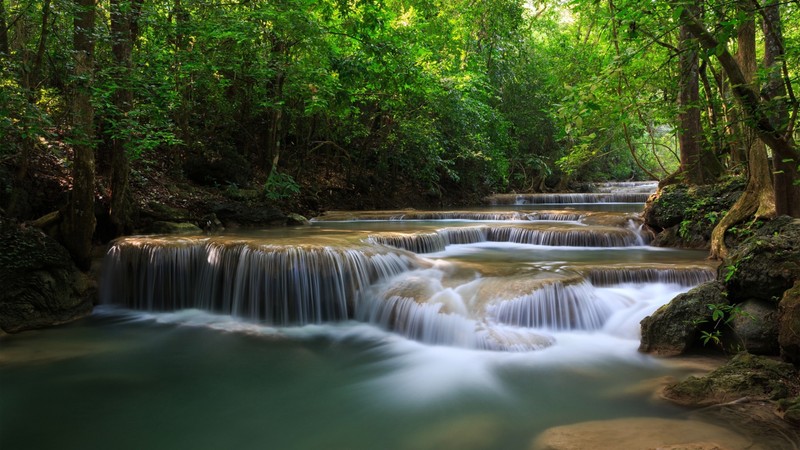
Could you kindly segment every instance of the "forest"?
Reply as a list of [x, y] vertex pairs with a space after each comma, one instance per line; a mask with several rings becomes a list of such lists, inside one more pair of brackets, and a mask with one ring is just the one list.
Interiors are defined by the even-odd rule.
[[224, 190], [257, 189], [263, 201], [301, 210], [464, 204], [492, 192], [540, 192], [565, 189], [579, 181], [652, 179], [705, 185], [729, 174], [749, 174], [751, 194], [731, 223], [750, 215], [800, 214], [795, 123], [799, 107], [794, 87], [800, 62], [798, 1], [703, 2], [576, 1], [284, 0], [275, 1], [5, 0], [0, 5], [0, 133], [3, 176], [2, 203], [8, 215], [27, 220], [52, 212], [25, 199], [36, 161], [46, 158], [62, 168], [61, 189], [70, 191], [68, 202], [46, 206], [63, 211], [62, 230], [74, 238], [73, 254], [84, 259], [95, 225], [83, 211], [93, 210], [96, 200], [116, 236], [130, 231], [135, 210], [131, 187], [146, 183], [148, 171]]

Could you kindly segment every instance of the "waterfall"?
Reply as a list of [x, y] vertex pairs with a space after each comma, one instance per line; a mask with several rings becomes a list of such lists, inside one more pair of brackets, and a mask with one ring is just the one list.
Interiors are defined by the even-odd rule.
[[116, 241], [106, 256], [102, 295], [102, 302], [130, 308], [154, 311], [169, 311], [186, 308], [197, 308], [277, 325], [317, 323], [351, 318], [362, 291], [375, 282], [419, 266], [419, 262], [408, 255], [377, 248], [342, 248], [319, 246], [287, 246], [207, 239], [158, 241], [132, 238]]
[[527, 294], [511, 299], [492, 304], [487, 307], [487, 315], [498, 322], [506, 324], [525, 327], [542, 328], [553, 330], [595, 330], [601, 328], [612, 312], [624, 305], [619, 305], [597, 296], [592, 285], [588, 281], [575, 284], [566, 284], [559, 282], [553, 282]]
[[643, 245], [639, 234], [629, 229], [610, 227], [601, 228], [597, 227], [572, 229], [540, 229], [516, 227], [492, 227], [488, 234], [488, 241], [553, 246], [592, 247], [625, 247]]
[[712, 280], [716, 277], [716, 273], [711, 267], [691, 267], [657, 268], [641, 267], [637, 268], [621, 267], [619, 268], [594, 268], [588, 271], [588, 277], [591, 283], [596, 286], [609, 286], [628, 283], [658, 283], [677, 284], [690, 287]]
[[495, 195], [488, 198], [489, 203], [493, 205], [524, 205], [547, 204], [583, 204], [606, 203], [645, 203], [651, 194], [639, 192], [615, 192], [613, 193], [557, 193], [505, 194]]

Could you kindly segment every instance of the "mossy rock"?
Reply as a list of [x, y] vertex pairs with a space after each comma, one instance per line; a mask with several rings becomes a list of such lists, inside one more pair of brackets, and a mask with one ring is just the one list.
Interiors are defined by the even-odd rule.
[[792, 288], [785, 292], [779, 305], [778, 314], [778, 340], [781, 350], [781, 354], [784, 359], [797, 365], [800, 365], [800, 281], [797, 281]]
[[674, 184], [663, 187], [647, 202], [643, 216], [645, 224], [657, 234], [652, 245], [670, 247], [708, 248], [712, 231], [716, 224], [733, 205], [739, 197], [744, 188], [744, 179], [735, 177], [716, 184], [697, 186], [688, 186], [684, 184]]
[[93, 283], [75, 267], [67, 251], [52, 238], [42, 233], [38, 229], [22, 228], [10, 219], [0, 216], [0, 310], [0, 329], [9, 333], [61, 324], [86, 316], [91, 312], [95, 289]]
[[731, 402], [745, 397], [751, 400], [777, 400], [796, 397], [800, 392], [800, 375], [793, 365], [772, 358], [745, 353], [741, 353], [732, 358], [729, 362], [703, 377], [690, 377], [666, 388], [663, 393], [664, 398], [684, 406], [701, 407]]
[[727, 304], [722, 285], [714, 280], [703, 284], [685, 293], [678, 296], [641, 321], [641, 340], [639, 351], [664, 356], [673, 356], [682, 354], [699, 343], [701, 331], [710, 326], [710, 315], [709, 304]]
[[800, 220], [784, 216], [766, 223], [732, 252], [720, 267], [720, 278], [726, 279], [726, 287], [732, 302], [739, 302], [752, 299], [770, 301], [777, 304], [783, 295], [800, 277]]
[[148, 232], [152, 234], [186, 235], [195, 234], [200, 234], [204, 231], [193, 223], [185, 222], [156, 221], [152, 223], [148, 229]]

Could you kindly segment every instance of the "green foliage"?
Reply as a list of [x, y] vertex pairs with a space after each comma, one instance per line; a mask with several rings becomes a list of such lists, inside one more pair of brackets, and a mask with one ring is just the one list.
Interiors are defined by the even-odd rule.
[[723, 327], [730, 327], [730, 323], [738, 317], [746, 317], [755, 320], [750, 314], [745, 312], [737, 305], [723, 303], [719, 304], [708, 304], [707, 307], [710, 312], [710, 321], [713, 325], [712, 330], [701, 330], [701, 334], [700, 338], [705, 346], [710, 342], [719, 347], [723, 344], [722, 339], [723, 335], [722, 330]]
[[285, 200], [300, 193], [300, 187], [291, 175], [285, 173], [281, 173], [276, 170], [271, 172], [267, 180], [264, 185], [263, 191], [266, 199], [275, 202]]

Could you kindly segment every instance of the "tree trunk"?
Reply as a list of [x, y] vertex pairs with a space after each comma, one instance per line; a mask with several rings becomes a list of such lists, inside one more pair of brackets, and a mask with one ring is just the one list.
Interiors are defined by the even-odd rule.
[[691, 42], [691, 34], [683, 25], [680, 30], [680, 46], [681, 52], [679, 56], [680, 71], [678, 104], [679, 108], [679, 125], [678, 136], [680, 152], [680, 168], [684, 181], [694, 185], [705, 184], [707, 180], [704, 171], [701, 156], [703, 150], [701, 146], [702, 137], [701, 116], [699, 105], [699, 60], [697, 51]]
[[[787, 91], [782, 74], [784, 51], [780, 14], [780, 7], [778, 1], [772, 0], [763, 8], [763, 27], [765, 39], [764, 65], [768, 72], [768, 79], [764, 91], [772, 113], [770, 118], [775, 129], [791, 142], [792, 137], [788, 106], [786, 101]], [[774, 188], [777, 214], [785, 214], [800, 218], [800, 185], [796, 184], [798, 180], [798, 166], [799, 162], [796, 150], [794, 157], [781, 156], [777, 154], [773, 157], [774, 175]]]
[[10, 54], [9, 50], [8, 29], [6, 16], [7, 16], [4, 3], [5, 0], [0, 0], [0, 57], [6, 57]]
[[94, 185], [95, 181], [94, 148], [94, 112], [91, 102], [91, 80], [93, 68], [95, 5], [94, 0], [77, 0], [77, 10], [74, 22], [74, 75], [72, 103], [73, 149], [73, 185], [61, 230], [64, 244], [79, 267], [87, 271], [91, 262], [92, 238], [96, 222], [94, 211]]
[[[133, 97], [133, 92], [130, 86], [133, 66], [132, 57], [132, 51], [133, 43], [136, 37], [134, 31], [141, 7], [141, 0], [111, 0], [110, 25], [112, 40], [112, 53], [115, 65], [114, 70], [117, 88], [112, 99], [116, 110], [116, 120], [118, 124], [123, 123], [132, 109]], [[115, 130], [115, 135], [112, 139], [111, 146], [111, 191], [110, 219], [118, 236], [131, 231], [131, 203], [129, 182], [130, 166], [126, 152], [130, 142], [130, 138], [124, 130]]]

